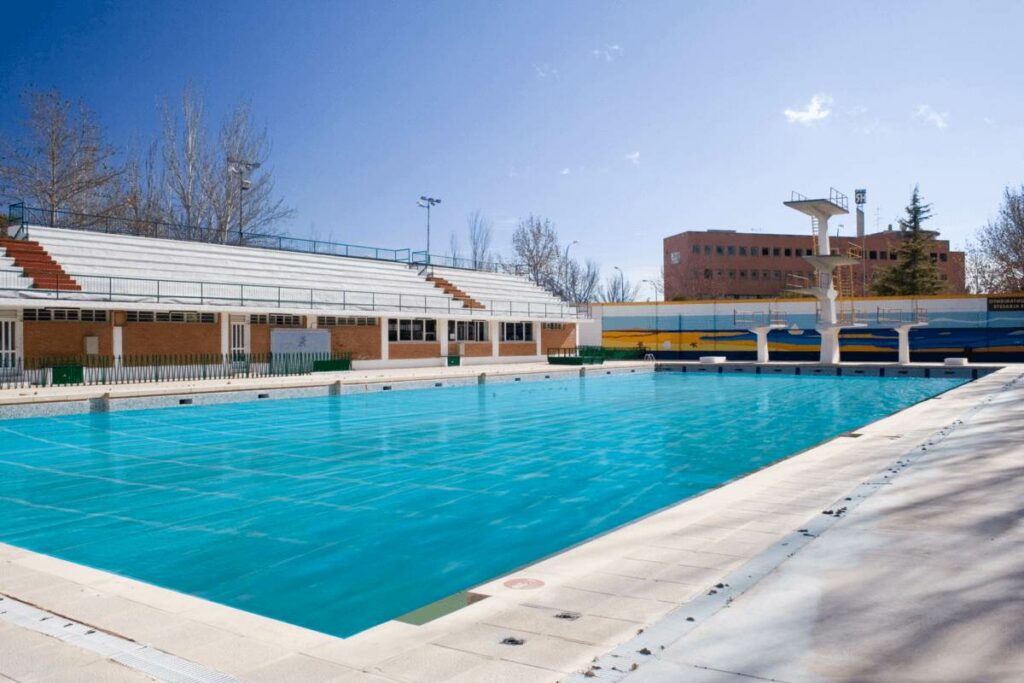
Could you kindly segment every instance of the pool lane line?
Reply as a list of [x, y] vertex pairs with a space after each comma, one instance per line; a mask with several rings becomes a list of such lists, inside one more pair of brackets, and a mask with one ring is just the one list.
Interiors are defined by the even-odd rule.
[[[674, 609], [661, 619], [642, 630], [630, 640], [598, 657], [586, 668], [561, 679], [562, 683], [619, 683], [647, 663], [659, 660], [659, 653], [677, 642], [731, 604], [735, 598], [743, 594], [876, 493], [892, 483], [893, 479], [927, 454], [928, 449], [941, 443], [975, 414], [992, 403], [997, 396], [1024, 379], [1023, 373], [994, 388], [990, 394], [969, 407], [947, 424], [931, 433], [909, 448], [896, 460], [866, 479], [819, 514], [808, 520], [801, 528], [786, 535], [775, 544], [723, 578], [702, 595]], [[750, 676], [741, 672], [725, 672], [739, 676]]]
[[0, 620], [51, 637], [71, 645], [91, 652], [160, 681], [171, 683], [243, 683], [240, 679], [157, 649], [33, 606], [4, 594], [0, 594]]

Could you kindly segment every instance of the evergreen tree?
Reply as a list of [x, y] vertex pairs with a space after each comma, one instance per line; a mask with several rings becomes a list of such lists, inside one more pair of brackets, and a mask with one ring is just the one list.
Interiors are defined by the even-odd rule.
[[931, 205], [924, 203], [917, 186], [915, 186], [909, 204], [905, 209], [905, 216], [899, 220], [903, 241], [897, 252], [898, 256], [898, 264], [879, 273], [872, 286], [875, 294], [885, 296], [906, 296], [935, 294], [943, 290], [945, 286], [941, 279], [938, 267], [931, 259], [934, 239], [932, 232], [923, 229], [922, 224], [932, 217]]

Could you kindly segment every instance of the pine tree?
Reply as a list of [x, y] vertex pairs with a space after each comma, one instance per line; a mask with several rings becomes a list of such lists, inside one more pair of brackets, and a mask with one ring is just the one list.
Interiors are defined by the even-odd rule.
[[905, 216], [899, 220], [903, 241], [897, 252], [898, 256], [898, 264], [879, 273], [872, 286], [874, 293], [883, 296], [907, 296], [936, 294], [945, 288], [938, 267], [931, 259], [934, 239], [932, 232], [923, 229], [922, 224], [932, 217], [931, 205], [924, 203], [917, 186], [915, 186], [909, 204], [905, 209]]

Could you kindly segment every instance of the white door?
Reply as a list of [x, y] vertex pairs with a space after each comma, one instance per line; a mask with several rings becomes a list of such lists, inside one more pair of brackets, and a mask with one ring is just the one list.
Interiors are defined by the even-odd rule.
[[230, 328], [230, 352], [232, 359], [236, 361], [245, 359], [249, 352], [249, 327], [247, 322], [240, 322], [232, 320]]
[[19, 353], [17, 345], [17, 321], [14, 319], [0, 319], [0, 371], [18, 367]]

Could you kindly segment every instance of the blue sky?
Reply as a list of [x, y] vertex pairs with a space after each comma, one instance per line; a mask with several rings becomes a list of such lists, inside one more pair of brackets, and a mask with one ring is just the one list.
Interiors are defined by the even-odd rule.
[[868, 229], [893, 222], [916, 182], [935, 207], [935, 226], [957, 246], [996, 211], [1004, 185], [1024, 183], [1024, 51], [1019, 36], [1024, 4], [1016, 2], [497, 2], [37, 2], [4, 3], [8, 40], [0, 58], [0, 84], [9, 104], [0, 111], [0, 134], [12, 130], [21, 115], [11, 95], [30, 87], [55, 87], [90, 104], [116, 144], [146, 143], [159, 128], [158, 104], [191, 81], [202, 91], [214, 122], [238, 99], [251, 99], [274, 144], [269, 163], [285, 200], [298, 211], [289, 232], [371, 245], [423, 248], [425, 217], [414, 201], [422, 193], [444, 199], [434, 214], [434, 252], [447, 246], [448, 232], [464, 233], [466, 213], [479, 208], [495, 221], [497, 246], [504, 252], [517, 219], [532, 212], [553, 219], [564, 241], [579, 240], [572, 253], [594, 257], [608, 273], [617, 264], [632, 278], [652, 277], [660, 267], [662, 237], [684, 230], [708, 228], [794, 232], [808, 230], [805, 219], [781, 205], [792, 190], [819, 196], [834, 185], [852, 196], [855, 186], [868, 188]]

